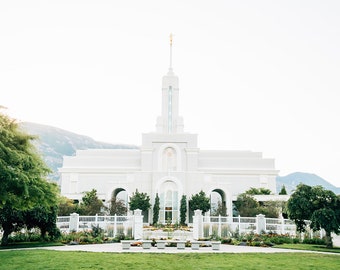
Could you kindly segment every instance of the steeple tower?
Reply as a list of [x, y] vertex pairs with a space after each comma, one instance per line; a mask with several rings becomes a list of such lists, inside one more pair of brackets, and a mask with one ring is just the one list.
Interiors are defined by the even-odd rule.
[[162, 114], [157, 120], [157, 133], [170, 134], [183, 133], [183, 119], [178, 115], [179, 109], [179, 90], [178, 77], [174, 73], [172, 67], [172, 54], [173, 36], [174, 35], [170, 34], [170, 63], [169, 68], [167, 74], [163, 76], [162, 83]]

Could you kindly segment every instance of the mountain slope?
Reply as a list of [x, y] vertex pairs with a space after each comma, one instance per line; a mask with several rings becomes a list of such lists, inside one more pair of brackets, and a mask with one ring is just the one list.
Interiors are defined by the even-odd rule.
[[279, 176], [276, 178], [277, 184], [277, 191], [279, 192], [281, 189], [282, 185], [285, 185], [286, 189], [289, 195], [295, 189], [298, 184], [302, 183], [310, 186], [314, 186], [318, 185], [322, 186], [326, 189], [328, 190], [332, 190], [335, 194], [340, 194], [340, 188], [336, 187], [328, 182], [324, 179], [314, 174], [300, 172], [296, 172], [290, 174], [286, 176]]
[[119, 144], [113, 144], [98, 142], [89, 137], [70, 132], [65, 130], [50, 126], [26, 122], [24, 122], [19, 125], [28, 133], [37, 136], [38, 138], [35, 142], [36, 146], [41, 153], [46, 163], [51, 169], [53, 171], [50, 177], [53, 180], [58, 181], [59, 177], [57, 170], [62, 166], [63, 156], [71, 156], [75, 154], [76, 150], [93, 149], [95, 148], [100, 149], [126, 149], [137, 148], [136, 146]]

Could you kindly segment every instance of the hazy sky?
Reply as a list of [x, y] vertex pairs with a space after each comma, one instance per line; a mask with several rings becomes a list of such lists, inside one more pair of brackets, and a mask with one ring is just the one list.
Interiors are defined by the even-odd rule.
[[155, 131], [156, 118], [161, 112], [161, 77], [166, 74], [169, 64], [169, 34], [174, 32], [173, 67], [180, 80], [180, 113], [184, 118], [185, 132], [198, 133], [200, 149], [249, 150], [263, 152], [264, 157], [276, 159], [276, 166], [282, 176], [297, 171], [315, 173], [340, 187], [340, 1], [286, 1], [197, 1], [160, 1], [58, 0], [54, 1], [0, 0], [0, 104], [8, 108], [7, 114], [22, 121], [29, 121], [54, 126], [92, 137], [97, 140], [114, 143], [141, 144], [141, 133]]

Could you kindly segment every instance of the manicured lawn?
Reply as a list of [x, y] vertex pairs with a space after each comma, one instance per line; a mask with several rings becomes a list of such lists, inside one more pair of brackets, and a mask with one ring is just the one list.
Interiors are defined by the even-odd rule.
[[302, 250], [318, 251], [323, 252], [340, 253], [340, 248], [338, 247], [334, 247], [336, 248], [329, 249], [324, 246], [320, 245], [304, 244], [281, 244], [283, 245], [278, 245], [274, 247], [281, 248], [291, 249]]
[[0, 251], [0, 269], [7, 269], [5, 270], [18, 269], [22, 270], [29, 269], [51, 269], [55, 270], [60, 269], [128, 269], [155, 269], [159, 270], [166, 269], [183, 269], [187, 270], [214, 269], [315, 269], [340, 269], [340, 255], [333, 255], [296, 253], [266, 254], [261, 253], [251, 254], [200, 254], [196, 253], [178, 254], [162, 254], [140, 253], [103, 253], [81, 252], [50, 251], [44, 250], [18, 250], [10, 251]]

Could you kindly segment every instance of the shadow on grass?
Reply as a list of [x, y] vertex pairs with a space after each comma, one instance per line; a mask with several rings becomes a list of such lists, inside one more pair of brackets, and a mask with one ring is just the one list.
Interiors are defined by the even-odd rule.
[[26, 248], [46, 247], [53, 246], [63, 246], [63, 244], [59, 242], [19, 242], [17, 243], [11, 243], [6, 246], [0, 246], [0, 250]]

